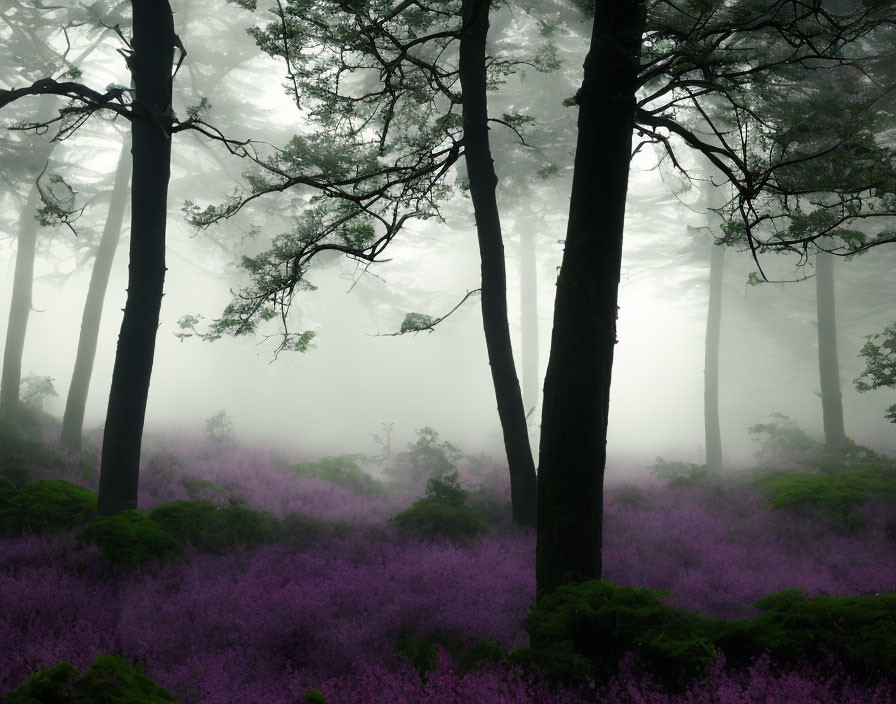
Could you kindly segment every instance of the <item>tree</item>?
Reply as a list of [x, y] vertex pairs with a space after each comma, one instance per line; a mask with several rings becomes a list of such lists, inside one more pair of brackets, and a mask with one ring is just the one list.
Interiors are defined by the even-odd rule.
[[126, 139], [122, 146], [114, 179], [107, 217], [100, 242], [98, 246], [83, 311], [75, 363], [67, 397], [60, 438], [71, 449], [80, 451], [86, 402], [95, 359], [104, 300], [115, 255], [118, 248], [127, 199], [131, 168], [130, 140]]
[[[860, 356], [865, 358], [866, 365], [860, 376], [854, 381], [856, 389], [861, 393], [880, 388], [896, 388], [896, 323], [886, 327], [883, 332], [868, 336], [867, 340], [861, 351]], [[896, 403], [888, 407], [885, 415], [891, 422], [896, 423]]]
[[828, 448], [835, 448], [846, 441], [837, 347], [837, 330], [835, 310], [834, 257], [829, 252], [819, 251], [816, 256], [816, 289], [819, 369], [825, 443]]
[[[56, 205], [48, 200], [50, 194], [40, 182], [48, 170], [49, 162], [58, 141], [48, 141], [36, 136], [21, 143], [30, 153], [7, 154], [7, 158], [18, 167], [9, 169], [10, 174], [25, 168], [21, 176], [31, 184], [19, 214], [16, 261], [0, 384], [0, 414], [11, 418], [19, 406], [22, 361], [32, 301], [35, 255], [38, 237], [39, 224], [49, 225], [53, 220], [47, 209]], [[24, 62], [12, 80], [56, 73], [64, 77], [78, 75], [77, 65], [93, 52], [107, 31], [94, 17], [77, 9], [54, 8], [50, 11], [14, 1], [0, 15], [0, 20], [7, 26], [6, 49]], [[86, 24], [94, 36], [90, 45], [74, 57], [69, 57], [72, 45], [68, 41], [61, 52], [54, 47], [53, 36]], [[52, 95], [43, 94], [37, 109], [37, 123], [44, 123], [53, 116], [56, 101]], [[110, 8], [105, 19], [114, 22], [115, 8]], [[41, 12], [50, 16], [42, 17]]]
[[[103, 109], [131, 120], [133, 168], [131, 200], [131, 232], [128, 292], [114, 365], [103, 441], [98, 508], [100, 515], [111, 515], [136, 506], [141, 442], [164, 281], [167, 198], [172, 134], [191, 128], [226, 142], [233, 150], [237, 146], [200, 119], [198, 109], [189, 110], [188, 120], [177, 120], [171, 104], [175, 48], [180, 50], [179, 64], [185, 53], [180, 39], [175, 35], [171, 7], [166, 0], [132, 0], [133, 38], [123, 52], [133, 80], [133, 92], [117, 85], [100, 92], [80, 83], [43, 78], [28, 86], [0, 91], [0, 108], [28, 95], [59, 95], [70, 101], [51, 122], [61, 122], [72, 130], [86, 118]], [[46, 123], [33, 125], [40, 130]]]
[[[483, 323], [510, 474], [514, 519], [523, 525], [535, 523], [535, 471], [509, 333], [503, 242], [495, 193], [496, 180], [488, 138], [488, 122], [509, 122], [487, 117], [486, 87], [509, 70], [509, 61], [485, 57], [490, 2], [474, 0], [437, 7], [378, 1], [352, 5], [340, 2], [277, 6], [277, 20], [253, 31], [260, 46], [271, 55], [285, 58], [296, 103], [306, 105], [319, 131], [311, 137], [295, 137], [288, 147], [267, 161], [256, 160], [262, 171], [252, 179], [250, 191], [217, 208], [189, 208], [194, 224], [206, 226], [232, 214], [259, 195], [303, 185], [319, 188], [324, 177], [332, 184], [320, 190], [331, 199], [306, 209], [294, 232], [280, 236], [269, 251], [243, 262], [254, 281], [211, 327], [206, 340], [227, 332], [242, 334], [255, 331], [258, 321], [279, 316], [284, 323], [294, 292], [310, 289], [306, 274], [312, 258], [324, 251], [337, 251], [368, 264], [375, 262], [408, 219], [440, 216], [437, 201], [448, 193], [441, 180], [462, 154], [467, 164], [481, 253]], [[433, 322], [429, 316], [408, 317], [402, 331], [430, 330]], [[282, 348], [305, 349], [308, 335], [293, 336], [285, 326]], [[343, 78], [358, 71], [366, 77], [354, 82]], [[325, 152], [326, 158], [309, 153], [309, 146]], [[462, 94], [454, 92], [460, 81]]]
[[[566, 582], [601, 577], [602, 490], [625, 200], [633, 129], [645, 140], [660, 142], [676, 165], [682, 144], [703, 154], [732, 184], [736, 192], [725, 234], [742, 237], [756, 253], [770, 241], [795, 248], [825, 236], [850, 252], [894, 239], [886, 230], [871, 240], [858, 238], [846, 225], [856, 220], [878, 217], [890, 184], [891, 163], [868, 131], [852, 129], [851, 116], [875, 110], [871, 92], [859, 106], [835, 94], [801, 93], [798, 78], [806, 70], [837, 73], [861, 63], [865, 37], [890, 30], [894, 3], [881, 2], [835, 11], [817, 2], [720, 2], [704, 0], [683, 3], [597, 0], [591, 45], [579, 94], [579, 135], [566, 244], [558, 281], [550, 359], [546, 378], [539, 467], [539, 518], [536, 573], [538, 594], [543, 594]], [[706, 109], [708, 99], [718, 99], [728, 120], [738, 125], [732, 134], [719, 130]], [[809, 118], [823, 105], [836, 116], [825, 135], [807, 131]], [[719, 141], [717, 145], [702, 139], [681, 120], [689, 109]]]

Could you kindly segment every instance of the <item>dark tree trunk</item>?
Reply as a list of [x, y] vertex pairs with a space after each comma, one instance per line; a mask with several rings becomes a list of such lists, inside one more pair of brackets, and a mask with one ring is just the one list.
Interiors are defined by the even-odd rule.
[[168, 0], [133, 0], [133, 55], [128, 60], [136, 93], [135, 105], [139, 118], [132, 121], [132, 145], [133, 165], [128, 295], [118, 342], [104, 432], [99, 493], [97, 509], [100, 515], [111, 515], [136, 506], [141, 442], [153, 361], [155, 341], [161, 307], [165, 269], [165, 239], [171, 144], [169, 127], [175, 38], [172, 14]]
[[709, 286], [709, 295], [705, 347], [704, 386], [704, 408], [706, 459], [706, 466], [709, 471], [722, 472], [723, 462], [719, 407], [719, 356], [721, 321], [722, 287], [724, 264], [724, 248], [720, 245], [713, 244], [711, 248]]
[[82, 430], [87, 397], [94, 364], [103, 306], [113, 262], [119, 243], [128, 190], [131, 167], [130, 138], [123, 145], [117, 168], [106, 221], [93, 268], [83, 312], [81, 328], [74, 368], [67, 398], [60, 439], [72, 450], [81, 451]]
[[464, 0], [462, 10], [464, 22], [459, 49], [459, 74], [463, 96], [464, 147], [477, 228], [481, 259], [481, 290], [483, 325], [510, 475], [513, 515], [515, 523], [534, 526], [536, 506], [536, 473], [528, 439], [524, 406], [514, 363], [507, 311], [504, 248], [496, 198], [497, 179], [489, 145], [487, 113], [485, 55], [490, 0]]
[[624, 215], [631, 151], [636, 87], [645, 14], [645, 0], [597, 0], [591, 46], [584, 65], [584, 82], [576, 97], [579, 106], [578, 137], [568, 227], [556, 294], [551, 349], [545, 381], [539, 462], [536, 585], [539, 596], [572, 581], [601, 578], [602, 568], [602, 511], [608, 410], [614, 347], [616, 343], [617, 298], [621, 264]]
[[526, 219], [520, 232], [520, 282], [521, 326], [521, 364], [523, 381], [522, 388], [524, 406], [527, 414], [539, 404], [539, 348], [538, 339], [539, 331], [537, 297], [536, 238], [536, 234], [541, 222], [534, 217]]
[[846, 440], [845, 432], [836, 337], [835, 296], [833, 262], [834, 256], [825, 252], [818, 252], [816, 259], [816, 286], [819, 366], [825, 443], [830, 448], [838, 446]]
[[[16, 259], [11, 300], [0, 380], [0, 416], [13, 417], [20, 407], [20, 389], [24, 348], [29, 317], [31, 313], [35, 256], [39, 224], [36, 218], [36, 210], [41, 204], [40, 193], [36, 183], [31, 188], [19, 218]], [[47, 143], [36, 137], [34, 141], [35, 162], [40, 170], [52, 153], [55, 143]], [[40, 100], [37, 122], [50, 119], [55, 98], [51, 96], [43, 96]]]

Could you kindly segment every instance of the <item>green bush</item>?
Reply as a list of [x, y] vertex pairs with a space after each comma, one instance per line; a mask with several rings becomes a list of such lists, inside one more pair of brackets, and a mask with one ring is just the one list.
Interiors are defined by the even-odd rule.
[[802, 514], [820, 518], [834, 524], [846, 527], [858, 527], [860, 523], [853, 511], [872, 497], [880, 497], [892, 501], [896, 500], [896, 472], [883, 472], [864, 469], [848, 469], [834, 473], [812, 473], [795, 470], [774, 471], [762, 474], [754, 480], [756, 488], [765, 495], [773, 508], [790, 510]]
[[280, 524], [276, 517], [264, 511], [237, 506], [218, 508], [207, 502], [197, 501], [174, 501], [158, 507], [149, 512], [149, 517], [172, 535], [182, 540], [187, 540], [200, 549], [220, 553], [238, 546], [251, 547], [276, 540], [281, 534]]
[[319, 690], [309, 689], [303, 694], [303, 700], [305, 704], [327, 704], [327, 701], [325, 697]]
[[434, 497], [426, 497], [417, 501], [409, 508], [390, 519], [390, 523], [405, 532], [423, 537], [432, 538], [443, 536], [455, 541], [476, 538], [485, 533], [486, 525], [468, 506], [449, 503]]
[[164, 561], [180, 554], [182, 550], [180, 543], [145, 511], [135, 509], [122, 512], [114, 516], [97, 518], [92, 521], [78, 535], [84, 542], [98, 546], [109, 563], [123, 567], [133, 568], [153, 557]]
[[753, 604], [763, 613], [751, 619], [721, 620], [663, 604], [666, 593], [609, 584], [598, 580], [562, 586], [539, 600], [524, 623], [532, 646], [509, 654], [508, 660], [540, 670], [554, 681], [573, 683], [593, 678], [604, 682], [615, 673], [619, 661], [628, 651], [635, 653], [637, 666], [650, 672], [671, 689], [679, 685], [682, 673], [688, 677], [702, 677], [714, 663], [718, 652], [724, 652], [728, 664], [744, 666], [767, 651], [780, 664], [796, 664], [805, 659], [822, 665], [832, 656], [841, 662], [850, 674], [863, 677], [885, 677], [896, 670], [896, 593], [869, 596], [808, 598], [803, 591], [792, 589], [769, 595]]
[[16, 414], [14, 422], [7, 421], [0, 424], [0, 476], [7, 478], [17, 486], [21, 486], [28, 481], [34, 468], [60, 462], [61, 458], [54, 452], [44, 447], [40, 439], [43, 425], [42, 420], [33, 412], [24, 409]]
[[513, 661], [539, 668], [555, 680], [566, 682], [582, 681], [590, 677], [605, 681], [615, 673], [619, 662], [627, 652], [633, 652], [641, 664], [670, 686], [674, 686], [683, 671], [692, 675], [704, 675], [715, 662], [717, 653], [712, 637], [718, 621], [690, 611], [672, 608], [662, 603], [669, 593], [614, 585], [601, 580], [565, 585], [542, 597], [528, 615], [524, 625], [530, 636], [531, 648], [512, 653]]
[[0, 704], [163, 704], [177, 702], [163, 688], [150, 680], [120, 657], [109, 655], [100, 655], [80, 677], [77, 669], [66, 661], [39, 671], [22, 682], [19, 687], [1, 700]]
[[0, 493], [0, 532], [10, 533], [26, 531], [43, 534], [68, 530], [86, 523], [95, 515], [96, 505], [96, 494], [72, 483], [61, 480], [43, 480], [37, 482], [26, 484], [16, 491], [10, 491], [8, 482], [5, 490]]
[[204, 501], [222, 504], [226, 501], [228, 490], [224, 487], [212, 481], [198, 478], [187, 475], [182, 475], [180, 482], [190, 500], [199, 501]]
[[775, 660], [793, 662], [803, 658], [822, 664], [832, 653], [850, 673], [864, 677], [892, 676], [896, 669], [896, 594], [807, 598], [805, 593], [797, 589], [789, 589], [764, 597], [753, 604], [764, 613], [752, 619], [727, 622], [715, 638], [718, 646], [734, 663], [745, 663], [767, 650]]
[[362, 470], [357, 463], [362, 455], [343, 455], [332, 457], [326, 457], [316, 461], [299, 463], [291, 466], [290, 470], [298, 475], [311, 476], [337, 485], [360, 495], [369, 496], [381, 495], [385, 493], [385, 486], [380, 482]]

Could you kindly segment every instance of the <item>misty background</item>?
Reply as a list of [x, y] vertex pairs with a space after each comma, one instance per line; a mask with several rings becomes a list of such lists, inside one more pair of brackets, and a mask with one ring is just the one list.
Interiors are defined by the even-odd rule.
[[[175, 137], [169, 200], [168, 269], [147, 414], [147, 431], [203, 433], [206, 419], [223, 408], [234, 421], [235, 438], [309, 456], [371, 450], [382, 423], [394, 423], [393, 447], [401, 447], [426, 425], [469, 452], [503, 453], [477, 298], [471, 298], [432, 333], [393, 336], [408, 311], [442, 316], [479, 283], [479, 257], [470, 201], [462, 189], [442, 209], [446, 221], [413, 222], [390, 248], [388, 261], [365, 270], [336, 256], [316, 263], [310, 278], [319, 289], [300, 296], [292, 309], [291, 326], [317, 332], [313, 348], [304, 354], [284, 352], [274, 359], [275, 342], [260, 336], [205, 342], [175, 337], [184, 314], [216, 317], [247, 278], [235, 266], [240, 255], [259, 251], [289, 225], [283, 204], [302, 196], [260, 199], [227, 224], [196, 233], [179, 212], [187, 200], [203, 206], [220, 202], [238, 186], [245, 163], [188, 133]], [[634, 161], [629, 199], [609, 428], [609, 472], [616, 460], [651, 463], [656, 456], [703, 461], [703, 362], [711, 239], [700, 202], [699, 183], [690, 188], [648, 149]], [[721, 427], [728, 466], [748, 463], [754, 448], [746, 428], [779, 411], [821, 436], [814, 282], [747, 285], [748, 274], [757, 269], [748, 252], [726, 250], [720, 360]], [[520, 331], [519, 237], [527, 228], [536, 230], [539, 334], [539, 388], [548, 357], [556, 272], [562, 254], [575, 132], [575, 109], [560, 107], [577, 83], [586, 42], [558, 42], [559, 72], [510, 76], [489, 98], [491, 111], [523, 109], [535, 118], [530, 143], [549, 154], [558, 168], [524, 196], [527, 207], [508, 207], [504, 225], [510, 316], [518, 367]], [[283, 89], [283, 64], [261, 54], [244, 30], [254, 17], [230, 5], [210, 19], [196, 3], [175, 3], [178, 32], [189, 48], [184, 77], [175, 81], [175, 109], [179, 114], [205, 94], [213, 105], [209, 118], [232, 122], [235, 136], [280, 144], [302, 128], [302, 116]], [[46, 401], [45, 410], [62, 415], [92, 260], [83, 256], [102, 231], [107, 202], [96, 198], [76, 224], [77, 236], [63, 227], [41, 228], [32, 310], [22, 372], [52, 377], [59, 396]], [[893, 300], [895, 252], [882, 246], [865, 255], [835, 262], [840, 367], [847, 435], [876, 449], [889, 445], [894, 429], [882, 414], [892, 400], [887, 390], [858, 394], [851, 383], [864, 366], [857, 356], [866, 335], [882, 330], [893, 317], [882, 301]], [[97, 119], [55, 150], [51, 164], [79, 194], [114, 173], [123, 125]], [[102, 424], [127, 284], [126, 224], [108, 290], [84, 428]], [[492, 126], [500, 198], [518, 204], [517, 180], [532, 168], [512, 131]], [[8, 310], [15, 254], [16, 210], [7, 199], [0, 231], [0, 308]], [[81, 64], [87, 84], [123, 83], [124, 68], [110, 40]], [[784, 256], [764, 255], [763, 264], [775, 279], [812, 275], [812, 261], [800, 268]], [[7, 125], [33, 108], [27, 99], [3, 118]], [[514, 32], [493, 32], [512, 44]]]

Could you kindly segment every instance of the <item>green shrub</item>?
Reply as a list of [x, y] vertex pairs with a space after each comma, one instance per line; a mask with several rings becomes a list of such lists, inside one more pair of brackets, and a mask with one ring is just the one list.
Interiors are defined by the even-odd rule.
[[561, 587], [539, 599], [524, 623], [530, 636], [531, 648], [512, 653], [513, 661], [538, 667], [555, 680], [566, 682], [582, 681], [590, 677], [604, 681], [615, 673], [619, 662], [627, 652], [633, 652], [640, 663], [670, 686], [675, 685], [683, 671], [692, 675], [705, 674], [717, 659], [712, 637], [719, 621], [687, 610], [675, 609], [664, 604], [667, 593], [616, 585], [601, 581], [589, 581]]
[[629, 650], [635, 654], [637, 666], [650, 672], [671, 689], [679, 685], [682, 672], [688, 677], [702, 677], [714, 663], [718, 652], [724, 652], [728, 664], [744, 666], [767, 651], [780, 664], [796, 664], [805, 659], [822, 665], [832, 656], [841, 662], [850, 674], [863, 677], [885, 677], [896, 670], [896, 593], [868, 596], [807, 598], [805, 593], [794, 588], [766, 596], [753, 605], [763, 613], [751, 619], [721, 620], [663, 604], [665, 593], [614, 585], [597, 580], [563, 586], [538, 600], [525, 622], [532, 647], [510, 653], [508, 660], [543, 671], [551, 680], [572, 683], [592, 678], [604, 682], [615, 673], [619, 661]]
[[303, 696], [303, 700], [305, 704], [327, 704], [327, 701], [325, 697], [319, 690], [313, 689], [308, 689]]
[[43, 446], [41, 439], [43, 421], [34, 412], [24, 409], [15, 415], [14, 420], [0, 423], [0, 475], [12, 481], [17, 486], [21, 486], [28, 481], [34, 468], [60, 462], [61, 459], [57, 453]]
[[271, 514], [264, 511], [237, 506], [218, 508], [207, 502], [197, 501], [176, 501], [159, 506], [150, 512], [149, 517], [172, 535], [182, 540], [187, 540], [200, 549], [220, 553], [240, 545], [251, 547], [276, 540], [281, 534], [279, 521]]
[[309, 476], [338, 485], [357, 494], [366, 496], [381, 495], [385, 493], [385, 488], [383, 484], [362, 470], [357, 463], [362, 455], [343, 455], [332, 457], [326, 457], [316, 461], [295, 464], [290, 467], [291, 471], [299, 475]]
[[224, 503], [228, 494], [228, 490], [224, 487], [212, 481], [198, 478], [187, 475], [182, 475], [180, 482], [190, 500], [199, 501], [205, 501], [215, 503]]
[[762, 474], [754, 480], [756, 488], [765, 495], [773, 508], [790, 510], [802, 514], [818, 517], [831, 523], [846, 527], [857, 527], [860, 523], [853, 511], [874, 496], [896, 501], [896, 472], [883, 472], [864, 469], [848, 469], [834, 473], [812, 473], [795, 470], [774, 471]]
[[446, 441], [439, 442], [439, 433], [430, 427], [425, 427], [417, 431], [418, 438], [416, 442], [408, 444], [408, 450], [397, 455], [394, 465], [386, 469], [389, 473], [402, 477], [409, 477], [413, 482], [426, 476], [439, 477], [449, 474], [456, 470], [455, 465], [461, 459], [462, 454], [458, 448]]
[[417, 501], [409, 508], [390, 519], [390, 523], [404, 532], [428, 538], [443, 536], [455, 541], [460, 541], [478, 537], [486, 531], [486, 525], [468, 506], [451, 504], [434, 497], [426, 497]]
[[14, 532], [29, 531], [41, 534], [64, 531], [85, 524], [95, 515], [96, 505], [96, 494], [72, 483], [61, 480], [44, 480], [27, 484], [11, 494], [7, 483], [6, 498], [0, 498], [0, 532]]
[[797, 589], [789, 589], [764, 597], [753, 604], [764, 613], [750, 620], [731, 621], [725, 624], [715, 639], [718, 646], [734, 663], [745, 663], [767, 650], [775, 660], [793, 662], [803, 658], [822, 664], [831, 654], [841, 661], [850, 673], [866, 677], [892, 676], [896, 669], [896, 594], [807, 598], [805, 593]]
[[178, 541], [157, 522], [148, 516], [146, 511], [134, 509], [123, 512], [114, 516], [96, 518], [84, 528], [79, 535], [84, 542], [95, 545], [100, 548], [106, 560], [112, 564], [129, 568], [136, 567], [151, 558], [165, 560], [180, 554], [182, 549]]
[[39, 671], [22, 682], [18, 688], [1, 700], [3, 704], [159, 704], [172, 703], [176, 701], [160, 686], [150, 680], [120, 657], [109, 655], [100, 655], [80, 677], [76, 668], [65, 661]]

